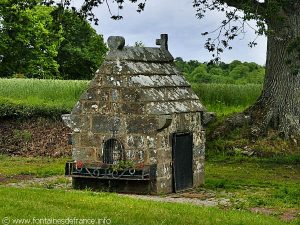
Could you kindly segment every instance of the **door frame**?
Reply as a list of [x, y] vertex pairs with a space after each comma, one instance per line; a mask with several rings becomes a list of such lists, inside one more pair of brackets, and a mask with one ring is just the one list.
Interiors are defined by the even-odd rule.
[[[172, 188], [174, 193], [176, 193], [180, 192], [185, 191], [192, 188], [193, 186], [193, 149], [193, 133], [191, 132], [176, 132], [171, 135], [172, 139], [172, 176]], [[175, 155], [176, 137], [176, 136], [180, 136], [182, 135], [190, 135], [191, 137], [191, 168], [192, 172], [191, 183], [191, 187], [186, 188], [181, 190], [177, 190], [176, 187], [177, 187], [176, 182], [176, 171], [175, 166], [176, 162]]]

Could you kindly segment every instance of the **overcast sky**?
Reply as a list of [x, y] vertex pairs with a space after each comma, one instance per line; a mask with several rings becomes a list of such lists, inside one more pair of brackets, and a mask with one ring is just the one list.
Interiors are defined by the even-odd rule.
[[[169, 34], [169, 50], [174, 57], [181, 57], [185, 60], [189, 60], [194, 59], [202, 62], [211, 60], [211, 54], [203, 46], [207, 37], [200, 36], [202, 32], [213, 30], [219, 26], [222, 19], [222, 14], [215, 12], [209, 12], [205, 19], [200, 20], [195, 17], [196, 12], [192, 5], [192, 0], [147, 0], [145, 11], [140, 14], [136, 12], [137, 7], [136, 4], [126, 3], [121, 13], [123, 20], [117, 21], [110, 19], [110, 15], [106, 6], [104, 5], [94, 10], [100, 21], [99, 25], [94, 27], [98, 33], [103, 34], [105, 40], [112, 35], [124, 36], [126, 41], [126, 45], [132, 45], [137, 41], [142, 41], [146, 47], [155, 46], [155, 40], [160, 37], [161, 32]], [[249, 31], [245, 37], [237, 38], [232, 45], [233, 49], [222, 54], [222, 61], [227, 62], [237, 59], [242, 61], [255, 62], [262, 65], [265, 64], [266, 46], [266, 37], [257, 38], [258, 46], [252, 49], [248, 47], [248, 43], [256, 37], [253, 30], [249, 29]], [[117, 12], [115, 6], [111, 5], [111, 12]]]

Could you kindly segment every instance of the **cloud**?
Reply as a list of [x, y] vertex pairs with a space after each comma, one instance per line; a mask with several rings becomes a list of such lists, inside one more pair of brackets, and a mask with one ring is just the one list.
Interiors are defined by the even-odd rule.
[[[205, 19], [200, 20], [195, 17], [196, 11], [192, 6], [192, 0], [186, 0], [177, 1], [171, 0], [147, 0], [145, 11], [139, 14], [136, 11], [138, 5], [127, 2], [124, 5], [124, 9], [120, 11], [121, 15], [125, 18], [123, 20], [117, 21], [110, 19], [110, 14], [105, 4], [94, 10], [95, 13], [100, 20], [99, 26], [94, 26], [98, 33], [102, 33], [105, 39], [112, 35], [117, 35], [124, 36], [126, 40], [126, 44], [132, 45], [137, 41], [142, 41], [147, 46], [155, 46], [155, 40], [159, 37], [161, 33], [169, 33], [169, 49], [174, 57], [181, 57], [186, 60], [194, 59], [201, 61], [207, 61], [211, 59], [211, 53], [204, 49], [204, 45], [206, 38], [201, 35], [204, 31], [211, 31], [218, 27], [223, 17], [219, 12], [209, 12]], [[246, 36], [237, 38], [232, 44], [234, 50], [228, 51], [222, 54], [222, 61], [227, 62], [237, 59], [243, 61], [253, 61], [261, 64], [265, 64], [266, 50], [266, 38], [262, 37], [257, 39], [258, 47], [252, 49], [247, 46], [250, 41], [254, 40], [256, 36], [250, 28]], [[117, 13], [117, 6], [111, 3], [111, 12]]]

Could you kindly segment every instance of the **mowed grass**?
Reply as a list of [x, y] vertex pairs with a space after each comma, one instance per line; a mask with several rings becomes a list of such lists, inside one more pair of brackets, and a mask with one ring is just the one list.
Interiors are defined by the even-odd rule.
[[[4, 212], [12, 218], [23, 218], [29, 211], [17, 208], [27, 204], [31, 207], [38, 205], [37, 209], [28, 208], [30, 212], [26, 218], [43, 216], [61, 218], [73, 216], [87, 218], [111, 217], [116, 224], [171, 224], [285, 224], [279, 219], [274, 219], [273, 215], [277, 218], [290, 211], [300, 211], [300, 170], [299, 157], [274, 159], [260, 158], [251, 158], [243, 156], [230, 157], [224, 156], [214, 157], [210, 156], [205, 162], [205, 185], [196, 189], [195, 192], [214, 193], [215, 197], [229, 199], [231, 203], [225, 210], [167, 203], [152, 203], [124, 198], [114, 194], [104, 193], [70, 191], [66, 192], [55, 189], [49, 192], [48, 189], [52, 189], [57, 185], [68, 182], [63, 178], [47, 183], [26, 185], [22, 190], [8, 188], [4, 182], [1, 186], [0, 202], [4, 202]], [[52, 175], [63, 175], [66, 159], [32, 158], [0, 156], [0, 172], [1, 176], [14, 178], [14, 175], [30, 175], [34, 177], [48, 177]], [[259, 216], [249, 212], [251, 208], [273, 209], [272, 216]], [[45, 205], [51, 205], [51, 213], [46, 215], [39, 212], [44, 210]], [[66, 209], [69, 213], [55, 209], [65, 201]], [[293, 213], [294, 218], [292, 224], [299, 224], [299, 214]], [[103, 211], [99, 210], [107, 203], [107, 208]], [[1, 193], [6, 191], [15, 194], [7, 195]], [[10, 213], [10, 209], [15, 207], [14, 213]], [[38, 186], [42, 190], [35, 190]], [[69, 204], [69, 200], [75, 204]], [[19, 181], [17, 177], [14, 182]], [[126, 213], [126, 205], [128, 210]]]
[[243, 156], [220, 157], [210, 158], [205, 164], [206, 178], [205, 188], [215, 190], [223, 197], [230, 196], [235, 208], [240, 208], [263, 207], [277, 209], [277, 211], [283, 211], [289, 208], [296, 208], [300, 214], [300, 155], [292, 157], [273, 158], [251, 158]]
[[51, 158], [44, 158], [40, 157], [34, 158], [16, 157], [12, 157], [4, 155], [0, 155], [0, 175], [4, 177], [8, 177], [16, 175], [29, 175], [37, 177], [44, 177], [56, 175], [60, 175], [64, 174], [64, 166], [67, 160], [66, 158], [61, 158], [57, 159]]
[[[133, 199], [115, 194], [109, 193], [98, 193], [87, 191], [73, 191], [55, 190], [33, 189], [20, 189], [4, 187], [0, 187], [0, 199], [1, 203], [0, 218], [8, 217], [11, 222], [17, 219], [41, 219], [45, 218], [62, 219], [72, 218], [83, 219], [105, 220], [112, 224], [128, 225], [137, 224], [146, 225], [168, 224], [173, 225], [178, 224], [225, 225], [258, 225], [263, 224], [268, 225], [287, 224], [271, 216], [265, 216], [244, 211], [236, 210], [223, 210], [211, 207], [200, 207], [187, 204], [173, 203], [165, 203]], [[291, 224], [297, 224], [297, 222], [292, 222]], [[103, 225], [109, 223], [99, 223]]]
[[[0, 110], [0, 117], [2, 112], [7, 113], [14, 110], [3, 107], [6, 105], [12, 105], [12, 108], [16, 108], [17, 106], [30, 107], [34, 109], [41, 109], [39, 114], [55, 109], [58, 115], [62, 112], [69, 112], [73, 107], [80, 96], [87, 87], [90, 81], [62, 80], [49, 80], [27, 79], [0, 79], [0, 106], [5, 109]], [[242, 111], [243, 110], [255, 102], [261, 91], [261, 85], [250, 84], [246, 85], [218, 84], [193, 84], [192, 87], [195, 92], [209, 111], [215, 112], [220, 116]], [[31, 115], [32, 114], [31, 110], [20, 108], [13, 114], [21, 115], [23, 110], [25, 114]]]

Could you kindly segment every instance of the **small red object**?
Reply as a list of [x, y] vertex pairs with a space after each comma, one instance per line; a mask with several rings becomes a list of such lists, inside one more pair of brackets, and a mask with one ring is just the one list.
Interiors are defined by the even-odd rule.
[[139, 163], [139, 165], [138, 163], [136, 167], [140, 169], [144, 167], [144, 164], [143, 163]]
[[82, 161], [80, 160], [78, 161], [76, 161], [76, 168], [79, 169], [83, 168], [84, 165]]

